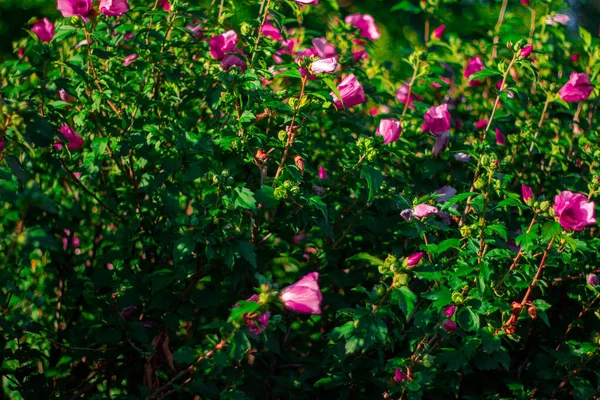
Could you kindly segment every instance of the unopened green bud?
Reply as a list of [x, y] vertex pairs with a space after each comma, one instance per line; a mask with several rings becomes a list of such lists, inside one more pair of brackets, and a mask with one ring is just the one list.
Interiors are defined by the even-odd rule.
[[458, 292], [454, 292], [451, 297], [453, 302], [457, 304], [462, 304], [464, 299], [462, 294]]
[[401, 274], [397, 275], [396, 281], [399, 286], [404, 286], [408, 283], [409, 277], [407, 274]]
[[460, 228], [460, 232], [462, 236], [462, 237], [466, 238], [471, 237], [472, 233], [470, 227], [465, 225]]
[[480, 176], [474, 183], [474, 187], [477, 189], [483, 189], [486, 185], [486, 180], [483, 178], [485, 177]]
[[550, 202], [548, 201], [542, 201], [539, 206], [542, 211], [545, 212], [550, 208]]

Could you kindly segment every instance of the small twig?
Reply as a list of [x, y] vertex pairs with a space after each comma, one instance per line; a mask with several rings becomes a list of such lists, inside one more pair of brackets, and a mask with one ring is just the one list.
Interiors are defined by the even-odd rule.
[[492, 59], [496, 58], [497, 54], [497, 45], [499, 41], [499, 35], [501, 27], [502, 26], [506, 10], [508, 0], [503, 0], [499, 16], [498, 21], [495, 28], [495, 34], [493, 42], [493, 44]]

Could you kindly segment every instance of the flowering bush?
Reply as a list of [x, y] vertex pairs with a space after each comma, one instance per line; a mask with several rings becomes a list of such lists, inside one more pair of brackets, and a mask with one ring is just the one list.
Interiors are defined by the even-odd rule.
[[[402, 64], [391, 63], [373, 50], [388, 32], [371, 16], [340, 8], [335, 0], [215, 1], [195, 8], [181, 0], [57, 0], [62, 18], [31, 21], [31, 35], [15, 44], [15, 58], [1, 65], [0, 132], [0, 227], [1, 385], [4, 398], [245, 398], [462, 399], [594, 398], [599, 388], [599, 239], [594, 200], [600, 190], [598, 111], [600, 40], [583, 28], [576, 29], [560, 1], [503, 2], [487, 10], [497, 21], [496, 26], [478, 25], [468, 34], [453, 30], [449, 2], [404, 0], [390, 8], [424, 19], [423, 39], [408, 37], [411, 46], [401, 49]], [[249, 8], [256, 19], [236, 20], [237, 7]]]

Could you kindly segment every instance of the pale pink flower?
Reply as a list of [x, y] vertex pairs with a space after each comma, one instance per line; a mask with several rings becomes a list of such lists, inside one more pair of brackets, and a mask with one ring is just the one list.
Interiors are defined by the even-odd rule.
[[286, 309], [303, 314], [321, 314], [321, 308], [322, 296], [318, 281], [319, 273], [313, 272], [308, 274], [295, 283], [283, 289], [279, 297]]

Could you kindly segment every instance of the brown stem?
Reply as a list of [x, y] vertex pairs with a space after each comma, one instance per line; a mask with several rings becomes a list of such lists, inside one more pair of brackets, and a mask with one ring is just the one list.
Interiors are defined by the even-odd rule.
[[[579, 319], [587, 312], [592, 308], [596, 301], [600, 298], [600, 294], [599, 294], [578, 314], [577, 319]], [[574, 322], [576, 321], [572, 321], [568, 326], [563, 339], [558, 345], [555, 350], [558, 351], [562, 346], [565, 342], [569, 333], [572, 329], [574, 326]]]
[[499, 16], [498, 21], [495, 28], [495, 34], [493, 42], [493, 46], [492, 59], [495, 59], [497, 55], [497, 46], [499, 39], [499, 34], [504, 18], [506, 10], [508, 0], [503, 0]]
[[[429, 246], [426, 234], [427, 233], [423, 232], [423, 238], [424, 242], [428, 248], [428, 246]], [[430, 263], [432, 263], [432, 258], [429, 251], [426, 252]]]
[[[504, 88], [504, 86], [506, 82], [509, 72], [517, 58], [517, 53], [513, 53], [513, 57], [506, 70], [503, 76], [503, 77], [500, 88], [500, 93]], [[491, 115], [486, 128], [485, 130], [486, 134], [489, 130], [493, 121], [500, 99], [500, 94], [498, 94], [495, 100], [495, 101]]]
[[270, 6], [270, 0], [264, 0], [261, 4], [261, 8], [259, 12], [259, 16], [262, 12], [262, 18], [260, 26], [258, 28], [257, 38], [252, 56], [250, 61], [251, 65], [253, 61], [258, 49], [259, 44], [262, 34], [262, 28], [265, 23], [268, 13]]
[[413, 75], [408, 85], [408, 90], [407, 97], [406, 99], [404, 109], [403, 107], [402, 117], [405, 115], [407, 110], [410, 103], [411, 96], [412, 92], [412, 87], [416, 78], [420, 64], [420, 60], [418, 60], [413, 72]]
[[[510, 272], [516, 268], [517, 264], [521, 257], [523, 253], [521, 249], [519, 247], [519, 251], [517, 255], [514, 259], [511, 265], [508, 270], [502, 278], [496, 285], [493, 290], [497, 290], [504, 282], [508, 276]], [[536, 220], [535, 214], [526, 232], [528, 234], [529, 234]]]
[[484, 197], [484, 202], [482, 212], [481, 220], [480, 222], [481, 226], [480, 241], [478, 253], [478, 261], [480, 264], [483, 260], [484, 251], [485, 227], [486, 220], [485, 218], [487, 206], [489, 202], [489, 197], [491, 181], [493, 175], [491, 171], [488, 174], [488, 180], [486, 190]]
[[532, 45], [533, 41], [533, 37], [535, 32], [535, 6], [534, 6], [530, 8], [531, 14], [530, 26], [529, 41], [529, 45]]
[[542, 126], [545, 119], [546, 112], [550, 101], [550, 96], [547, 96], [547, 98], [540, 118], [536, 132], [534, 136], [534, 140], [532, 142], [530, 146], [529, 152], [531, 153], [533, 150], [534, 145], [537, 138], [539, 134], [541, 127]]

